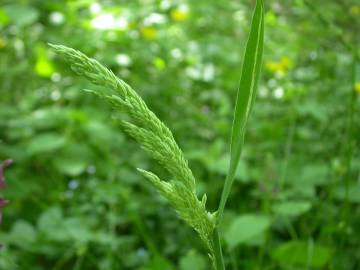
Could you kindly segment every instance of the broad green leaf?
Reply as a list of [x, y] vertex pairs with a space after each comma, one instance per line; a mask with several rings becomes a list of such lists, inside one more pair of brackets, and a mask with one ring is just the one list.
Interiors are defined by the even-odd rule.
[[34, 8], [29, 6], [21, 5], [8, 5], [4, 7], [5, 12], [10, 19], [10, 22], [16, 25], [21, 27], [33, 24], [38, 18], [39, 16], [39, 12]]
[[32, 244], [36, 242], [37, 233], [33, 226], [29, 223], [26, 221], [22, 220], [18, 220], [13, 226], [10, 233], [7, 238], [9, 242], [26, 249], [30, 249]]
[[338, 200], [349, 200], [349, 202], [356, 203], [360, 203], [360, 184], [358, 183], [352, 183], [354, 184], [350, 184], [349, 187], [348, 194], [345, 193], [347, 193], [345, 188], [343, 187], [345, 186], [340, 186], [335, 190], [334, 195]]
[[66, 157], [59, 157], [54, 160], [54, 164], [57, 169], [62, 173], [69, 176], [77, 176], [84, 172], [86, 170], [87, 164], [86, 160], [80, 159], [77, 157], [68, 157], [64, 156]]
[[37, 227], [40, 234], [41, 232], [41, 236], [46, 238], [47, 239], [60, 242], [65, 241], [70, 238], [69, 237], [68, 232], [65, 230], [64, 225], [64, 220], [65, 220], [63, 216], [62, 209], [57, 206], [54, 206], [49, 208], [39, 216], [37, 223]]
[[47, 130], [59, 127], [65, 124], [68, 119], [67, 118], [67, 114], [68, 110], [67, 108], [51, 106], [52, 107], [44, 107], [34, 111], [32, 113], [29, 117], [30, 117], [30, 124], [32, 128], [38, 129]]
[[64, 220], [64, 229], [70, 238], [79, 243], [86, 243], [92, 240], [92, 234], [90, 230], [90, 227], [87, 220], [83, 219], [79, 217], [72, 217]]
[[301, 171], [301, 175], [299, 183], [301, 186], [306, 185], [323, 185], [327, 183], [328, 179], [327, 174], [328, 174], [328, 170], [326, 166], [322, 164], [312, 164], [307, 166]]
[[62, 147], [65, 143], [65, 138], [58, 134], [54, 133], [45, 133], [40, 135], [39, 135], [31, 139], [28, 146], [28, 153], [33, 155], [48, 152], [50, 152]]
[[285, 265], [294, 266], [298, 266], [320, 268], [324, 267], [329, 260], [331, 255], [331, 250], [327, 247], [316, 244], [309, 242], [309, 243], [302, 241], [291, 241], [281, 245], [274, 250], [272, 254], [272, 257], [281, 264]]
[[225, 183], [219, 207], [219, 222], [220, 220], [228, 197], [230, 193], [231, 188], [237, 169], [244, 142], [246, 127], [246, 125], [254, 103], [256, 95], [256, 90], [260, 72], [262, 61], [263, 48], [264, 30], [264, 17], [263, 2], [262, 0], [258, 0], [255, 9], [251, 24], [251, 28], [245, 51], [240, 82], [240, 86], [237, 95], [231, 138], [230, 151], [231, 157], [229, 171]]
[[273, 210], [276, 214], [284, 216], [295, 217], [303, 214], [308, 211], [311, 207], [311, 203], [308, 201], [283, 201], [285, 202], [280, 202], [274, 205], [273, 206]]
[[192, 251], [185, 256], [180, 259], [180, 269], [183, 270], [191, 270], [195, 269], [200, 270], [204, 270], [206, 267], [206, 263], [204, 258], [200, 255]]
[[230, 248], [233, 248], [240, 244], [247, 243], [256, 237], [259, 236], [269, 228], [270, 224], [270, 220], [268, 217], [250, 214], [246, 214], [238, 217], [233, 221], [228, 230], [225, 234], [225, 239], [228, 244]]
[[63, 219], [62, 209], [56, 206], [53, 206], [41, 214], [37, 222], [37, 227], [40, 232], [54, 232], [54, 228], [55, 229], [61, 226]]
[[163, 257], [158, 255], [157, 255], [153, 257], [149, 266], [147, 267], [142, 268], [142, 270], [173, 270], [174, 268], [170, 261]]
[[99, 122], [101, 121], [92, 120], [87, 123], [83, 126], [84, 131], [88, 133], [89, 135], [89, 140], [91, 140], [94, 144], [103, 145], [108, 142], [114, 142], [114, 140], [121, 140], [123, 139], [121, 135], [117, 134], [116, 135], [118, 136], [114, 136], [113, 132], [109, 127], [109, 126], [104, 123]]

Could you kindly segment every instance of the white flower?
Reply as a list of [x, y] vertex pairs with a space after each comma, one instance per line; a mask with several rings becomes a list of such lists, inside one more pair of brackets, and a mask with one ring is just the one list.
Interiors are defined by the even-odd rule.
[[166, 23], [167, 20], [165, 16], [159, 13], [151, 13], [149, 16], [144, 19], [143, 23], [145, 26], [149, 26], [155, 24], [161, 24]]
[[116, 27], [121, 30], [124, 30], [128, 28], [128, 20], [124, 17], [120, 17], [116, 19]]
[[280, 99], [283, 98], [284, 94], [284, 89], [281, 87], [277, 87], [274, 91], [274, 92], [273, 94], [276, 99]]
[[264, 98], [268, 97], [269, 92], [267, 88], [262, 86], [260, 86], [258, 91], [259, 95], [259, 97]]
[[121, 66], [127, 66], [131, 65], [132, 61], [130, 57], [126, 54], [117, 54], [115, 58], [117, 63]]
[[63, 23], [65, 19], [63, 14], [60, 12], [52, 12], [50, 15], [50, 19], [51, 23], [56, 24], [54, 25], [59, 25]]
[[171, 6], [171, 2], [168, 0], [162, 0], [160, 4], [160, 8], [164, 10], [166, 10], [170, 8]]
[[121, 17], [115, 18], [114, 15], [110, 14], [102, 14], [95, 17], [95, 18], [91, 20], [91, 24], [94, 28], [102, 30], [107, 30], [118, 29], [123, 30], [127, 29], [128, 25], [128, 21], [125, 17]]
[[170, 52], [172, 57], [176, 59], [180, 59], [184, 56], [183, 55], [182, 51], [178, 48], [175, 48], [170, 51], [172, 52]]
[[50, 96], [53, 101], [56, 101], [60, 99], [61, 98], [61, 94], [59, 90], [55, 90], [51, 92]]
[[115, 27], [115, 19], [113, 15], [111, 14], [102, 14], [92, 19], [91, 24], [94, 28], [103, 30], [116, 28]]
[[51, 80], [54, 82], [59, 82], [61, 79], [61, 75], [59, 73], [55, 72], [51, 75]]
[[90, 7], [90, 9], [91, 13], [96, 14], [98, 14], [101, 10], [102, 9], [100, 4], [96, 2], [94, 3], [92, 3]]
[[205, 64], [203, 68], [203, 80], [207, 82], [208, 82], [214, 79], [215, 73], [215, 68], [213, 64], [211, 63], [207, 63], [209, 64]]

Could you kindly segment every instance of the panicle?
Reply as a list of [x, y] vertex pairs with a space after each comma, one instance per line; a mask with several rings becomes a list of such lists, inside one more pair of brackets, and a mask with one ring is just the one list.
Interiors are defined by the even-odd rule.
[[85, 77], [96, 85], [103, 86], [107, 90], [85, 90], [95, 94], [100, 97], [105, 99], [111, 103], [113, 107], [126, 113], [130, 116], [131, 121], [122, 121], [122, 125], [125, 131], [138, 142], [147, 153], [148, 153], [172, 175], [173, 181], [164, 181], [154, 174], [144, 170], [138, 169], [170, 203], [182, 219], [195, 230], [213, 255], [212, 235], [216, 222], [216, 213], [209, 213], [206, 209], [206, 196], [200, 201], [196, 194], [195, 178], [182, 152], [168, 127], [149, 109], [144, 101], [127, 83], [115, 76], [113, 72], [102, 65], [97, 61], [76, 50], [60, 45], [56, 45], [50, 44], [57, 54], [63, 57], [65, 61], [69, 63], [72, 69], [78, 74]]

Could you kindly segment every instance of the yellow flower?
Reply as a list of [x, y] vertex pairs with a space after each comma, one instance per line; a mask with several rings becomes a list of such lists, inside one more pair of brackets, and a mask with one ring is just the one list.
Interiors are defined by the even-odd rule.
[[185, 11], [179, 9], [175, 9], [171, 11], [170, 16], [174, 21], [180, 22], [186, 20], [188, 16], [188, 13]]
[[284, 56], [282, 57], [280, 62], [283, 68], [287, 70], [288, 68], [289, 70], [290, 63], [290, 59], [286, 56]]
[[268, 70], [274, 72], [279, 71], [277, 70], [281, 69], [280, 65], [278, 65], [280, 64], [274, 61], [267, 61], [265, 65]]
[[284, 56], [279, 60], [281, 61], [267, 61], [265, 65], [268, 70], [274, 73], [276, 73], [282, 75], [283, 75], [289, 70], [291, 63], [290, 59], [286, 56]]
[[360, 95], [360, 81], [359, 81], [355, 83], [354, 88], [356, 92]]
[[144, 38], [150, 40], [152, 40], [156, 39], [157, 36], [157, 32], [155, 28], [151, 27], [144, 27], [141, 29], [141, 33]]
[[353, 5], [352, 7], [351, 5], [350, 11], [351, 15], [355, 16], [359, 16], [360, 14], [360, 5]]

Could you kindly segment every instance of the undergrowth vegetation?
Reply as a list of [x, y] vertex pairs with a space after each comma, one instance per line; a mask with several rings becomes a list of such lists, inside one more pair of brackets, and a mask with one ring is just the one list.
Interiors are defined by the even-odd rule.
[[[18, 269], [41, 270], [78, 269], [204, 270], [211, 269], [213, 261], [218, 269], [222, 269], [222, 258], [226, 269], [282, 269], [286, 270], [319, 269], [358, 269], [360, 265], [360, 139], [359, 110], [360, 80], [359, 43], [360, 5], [356, 0], [330, 1], [264, 1], [264, 50], [260, 79], [255, 92], [257, 78], [251, 76], [260, 72], [257, 58], [261, 50], [251, 41], [257, 25], [261, 31], [261, 19], [250, 25], [256, 1], [209, 0], [63, 1], [26, 1], [3, 0], [0, 10], [0, 161], [12, 159], [13, 165], [0, 173], [2, 187], [6, 176], [6, 189], [1, 188], [0, 269]], [[66, 61], [85, 79], [75, 76]]]

